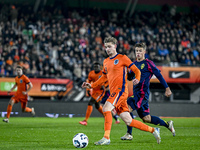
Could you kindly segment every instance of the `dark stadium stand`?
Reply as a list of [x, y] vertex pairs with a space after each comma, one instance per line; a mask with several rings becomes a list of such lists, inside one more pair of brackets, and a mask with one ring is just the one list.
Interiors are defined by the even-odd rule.
[[[84, 4], [84, 9], [75, 7], [63, 6], [61, 1], [57, 1], [52, 5], [40, 5], [37, 10], [32, 8], [33, 1], [27, 2], [22, 4], [13, 2], [14, 5], [1, 1], [0, 4], [0, 77], [14, 77], [15, 73], [14, 69], [18, 64], [23, 66], [25, 74], [31, 78], [65, 78], [73, 80], [76, 88], [80, 87], [81, 83], [86, 80], [88, 74], [91, 69], [91, 65], [93, 61], [99, 61], [101, 64], [107, 56], [103, 47], [103, 39], [107, 36], [115, 36], [119, 41], [117, 49], [119, 53], [125, 54], [133, 60], [135, 60], [134, 51], [134, 45], [138, 42], [145, 42], [147, 45], [147, 52], [146, 57], [155, 62], [157, 66], [161, 66], [177, 67], [181, 66], [192, 67], [200, 67], [200, 11], [198, 7], [192, 6], [188, 13], [177, 11], [178, 7], [163, 5], [161, 11], [140, 11], [136, 10], [131, 17], [123, 15], [124, 10], [88, 8]], [[178, 91], [183, 87], [188, 87], [185, 85], [180, 85]], [[186, 93], [190, 93], [192, 88], [188, 88]]]

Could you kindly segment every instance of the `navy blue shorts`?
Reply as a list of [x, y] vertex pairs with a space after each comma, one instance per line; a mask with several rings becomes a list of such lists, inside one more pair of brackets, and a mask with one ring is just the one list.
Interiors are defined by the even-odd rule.
[[105, 92], [105, 94], [100, 103], [103, 104], [105, 104], [106, 101], [110, 95], [110, 91], [109, 90]]
[[132, 111], [136, 110], [140, 118], [142, 118], [150, 114], [148, 100], [147, 100], [144, 98], [142, 99], [138, 97], [137, 97], [132, 96], [128, 98], [127, 102], [129, 106], [132, 106], [130, 107], [134, 110]]

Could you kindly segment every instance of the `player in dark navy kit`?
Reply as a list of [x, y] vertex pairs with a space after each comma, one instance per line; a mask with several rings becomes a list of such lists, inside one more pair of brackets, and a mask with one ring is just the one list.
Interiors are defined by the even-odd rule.
[[[133, 86], [133, 96], [129, 97], [127, 101], [128, 105], [131, 110], [132, 111], [136, 110], [139, 116], [143, 121], [143, 122], [150, 123], [157, 125], [164, 126], [170, 130], [172, 133], [174, 137], [175, 135], [175, 131], [173, 125], [173, 121], [169, 121], [167, 122], [163, 120], [156, 116], [151, 116], [150, 114], [148, 101], [150, 92], [149, 91], [150, 80], [153, 75], [155, 75], [160, 82], [165, 88], [166, 89], [165, 94], [165, 96], [169, 97], [172, 93], [168, 85], [165, 80], [161, 74], [159, 69], [156, 66], [151, 60], [145, 59], [146, 45], [143, 43], [139, 43], [135, 45], [135, 52], [137, 60], [133, 63], [139, 68], [141, 72], [141, 78], [139, 84]], [[127, 126], [128, 130], [126, 134], [122, 137], [121, 136], [121, 140], [132, 140], [132, 127]], [[131, 70], [128, 74], [128, 80], [130, 80], [134, 79], [135, 75]], [[133, 116], [132, 112], [130, 116]]]

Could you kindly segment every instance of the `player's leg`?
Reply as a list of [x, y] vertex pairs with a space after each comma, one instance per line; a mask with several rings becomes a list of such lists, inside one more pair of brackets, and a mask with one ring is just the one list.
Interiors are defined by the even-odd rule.
[[79, 122], [81, 125], [87, 125], [87, 122], [93, 110], [93, 104], [97, 101], [95, 99], [91, 97], [89, 102], [88, 103], [87, 110], [86, 111], [86, 115], [84, 120]]
[[35, 116], [35, 112], [33, 107], [31, 108], [27, 107], [27, 100], [26, 102], [24, 101], [19, 101], [21, 102], [21, 106], [22, 112], [28, 112], [32, 114], [32, 116]]
[[160, 118], [156, 116], [146, 115], [148, 116], [143, 117], [142, 120], [147, 123], [150, 123], [156, 125], [163, 126], [167, 128], [172, 132], [173, 136], [175, 136], [175, 130], [173, 125], [173, 121], [171, 120], [167, 122]]
[[[134, 96], [130, 96], [132, 97], [129, 97], [127, 101], [129, 110], [130, 112], [131, 117], [134, 119], [134, 117], [132, 111], [136, 110], [137, 106], [135, 105], [135, 101]], [[121, 140], [132, 140], [133, 139], [132, 132], [132, 127], [131, 126], [127, 126], [127, 132], [123, 137], [122, 135]]]
[[96, 101], [95, 103], [95, 107], [102, 115], [103, 113], [103, 109], [102, 105], [99, 104], [101, 103]]
[[[123, 137], [122, 135], [121, 140], [132, 140], [133, 138], [132, 133], [132, 129], [133, 127], [127, 125], [127, 132]], [[133, 113], [131, 111], [130, 114], [133, 119], [134, 119]]]
[[114, 108], [111, 112], [113, 117], [115, 120], [115, 124], [119, 124], [120, 123], [119, 116], [117, 114], [116, 110]]
[[12, 97], [9, 102], [7, 108], [7, 112], [5, 120], [4, 118], [3, 121], [4, 122], [8, 123], [9, 122], [10, 114], [12, 110], [12, 108], [15, 102], [15, 98], [13, 97]]
[[100, 106], [100, 101], [104, 98], [105, 94], [105, 90], [101, 90], [101, 91], [96, 92], [96, 94], [94, 94], [94, 98], [96, 101], [95, 106], [98, 111], [102, 114], [103, 114], [103, 108], [101, 104]]
[[161, 129], [157, 128], [154, 128], [147, 125], [137, 120], [133, 119], [132, 118], [129, 112], [129, 110], [126, 100], [121, 100], [119, 105], [116, 106], [116, 109], [121, 118], [126, 124], [127, 125], [133, 127], [134, 127], [143, 131], [149, 132], [153, 134], [156, 139], [158, 144], [161, 142], [160, 134], [159, 130]]
[[143, 121], [143, 122], [148, 123], [150, 123], [156, 125], [163, 126], [167, 128], [172, 132], [173, 136], [175, 136], [175, 130], [173, 126], [173, 121], [166, 122], [166, 121], [156, 116], [151, 116], [150, 113], [149, 108], [148, 101], [145, 102], [141, 108], [137, 110], [138, 114]]
[[163, 126], [167, 128], [172, 132], [173, 136], [175, 136], [175, 130], [173, 125], [173, 121], [169, 121], [167, 122], [164, 120], [156, 116], [151, 116], [149, 112], [149, 108], [148, 104], [144, 104], [142, 108], [141, 106], [141, 109], [138, 110], [138, 113], [140, 117], [143, 121], [143, 122], [148, 123], [150, 123], [156, 125]]
[[[116, 124], [120, 123], [119, 116], [117, 114], [115, 109], [114, 108], [111, 112], [113, 117], [115, 120], [115, 124]], [[101, 105], [104, 105], [106, 101], [110, 95], [110, 91], [108, 89], [105, 93], [105, 94], [101, 101]]]
[[137, 120], [132, 119], [132, 118], [129, 112], [122, 112], [120, 115], [121, 119], [126, 123], [126, 125], [139, 129], [143, 131], [149, 132], [153, 134], [156, 139], [158, 144], [160, 144], [161, 140], [160, 135], [160, 129], [158, 128], [154, 128], [147, 125]]
[[[106, 101], [110, 95], [109, 89], [108, 91], [106, 91], [104, 95], [100, 101], [100, 105], [103, 109], [103, 107]], [[102, 111], [103, 113], [103, 110]]]
[[104, 123], [104, 132], [105, 130], [104, 135], [104, 137], [100, 140], [94, 143], [96, 145], [109, 145], [110, 143], [110, 135], [112, 123], [112, 116], [111, 112], [113, 108], [114, 110], [114, 106], [108, 101], [106, 101], [105, 105], [103, 107], [103, 112], [105, 120]]

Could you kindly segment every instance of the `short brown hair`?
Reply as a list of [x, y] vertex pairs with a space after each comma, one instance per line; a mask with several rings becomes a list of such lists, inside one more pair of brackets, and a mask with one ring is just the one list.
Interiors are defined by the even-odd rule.
[[135, 45], [135, 49], [136, 47], [143, 48], [145, 51], [146, 49], [146, 44], [144, 43], [138, 43], [136, 44]]
[[117, 44], [117, 39], [113, 37], [107, 37], [104, 39], [104, 43], [109, 43], [110, 42], [114, 44]]

